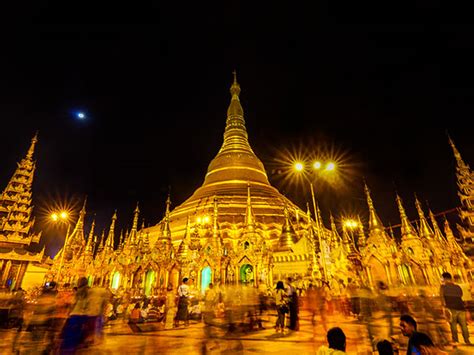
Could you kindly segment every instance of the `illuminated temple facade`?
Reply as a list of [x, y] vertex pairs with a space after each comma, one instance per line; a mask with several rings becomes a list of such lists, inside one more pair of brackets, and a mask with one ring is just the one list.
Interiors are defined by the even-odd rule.
[[108, 233], [99, 238], [92, 223], [85, 234], [86, 202], [82, 209], [75, 227], [67, 236], [65, 246], [56, 256], [49, 277], [62, 282], [72, 282], [80, 276], [88, 276], [90, 283], [128, 290], [135, 294], [150, 295], [169, 285], [177, 286], [182, 277], [189, 277], [196, 288], [203, 290], [209, 283], [258, 285], [262, 283], [272, 286], [278, 281], [290, 276], [303, 280], [326, 279], [336, 288], [351, 279], [360, 284], [375, 287], [380, 280], [391, 286], [416, 285], [438, 285], [442, 271], [449, 271], [467, 279], [470, 261], [454, 237], [447, 219], [440, 228], [432, 212], [426, 217], [420, 203], [416, 200], [419, 222], [417, 229], [409, 222], [400, 196], [396, 198], [401, 218], [401, 238], [395, 238], [383, 224], [376, 211], [369, 188], [365, 186], [369, 215], [367, 229], [360, 224], [357, 230], [343, 230], [340, 234], [332, 216], [329, 227], [325, 226], [316, 202], [312, 213], [302, 210], [270, 185], [264, 166], [250, 146], [244, 119], [244, 112], [239, 99], [241, 89], [234, 75], [222, 146], [215, 157], [210, 163], [202, 185], [182, 204], [172, 209], [169, 196], [166, 202], [166, 214], [156, 226], [139, 228], [140, 213], [138, 204], [135, 210], [131, 230], [120, 236], [117, 244], [115, 228], [117, 213], [113, 215]]
[[34, 222], [32, 200], [32, 186], [35, 169], [35, 162], [33, 159], [34, 150], [37, 142], [37, 136], [35, 135], [26, 156], [19, 162], [13, 175], [0, 196], [0, 288], [16, 288], [22, 286], [22, 281], [29, 266], [33, 263], [40, 263], [43, 261], [44, 249], [39, 253], [30, 252], [26, 249], [33, 243], [38, 243], [40, 239], [41, 233], [34, 233], [33, 228]]

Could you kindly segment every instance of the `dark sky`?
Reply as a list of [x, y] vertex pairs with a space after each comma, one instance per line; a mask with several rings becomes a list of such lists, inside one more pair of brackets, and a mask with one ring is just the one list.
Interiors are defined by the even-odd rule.
[[[221, 146], [233, 69], [237, 69], [251, 146], [271, 173], [283, 151], [333, 151], [343, 155], [345, 185], [335, 190], [321, 182], [318, 191], [324, 214], [367, 214], [361, 179], [365, 178], [371, 188], [376, 207], [386, 225], [400, 223], [395, 202], [395, 189], [403, 197], [409, 216], [414, 219], [413, 192], [438, 212], [458, 206], [453, 156], [447, 141], [448, 131], [468, 164], [474, 157], [472, 129], [467, 128], [474, 114], [474, 28], [465, 8], [442, 8], [438, 2], [426, 1], [401, 5], [319, 2], [308, 8], [300, 5], [246, 4], [235, 2], [210, 7], [203, 2], [188, 3], [147, 1], [145, 5], [79, 1], [38, 1], [3, 11], [0, 96], [2, 170], [0, 180], [4, 187], [27, 148], [33, 133], [39, 129], [34, 197], [39, 230], [44, 226], [44, 208], [60, 201], [77, 202], [88, 194], [88, 210], [97, 216], [99, 228], [105, 228], [114, 209], [118, 209], [120, 229], [128, 226], [137, 200], [148, 225], [160, 221], [169, 185], [174, 206], [184, 201], [202, 183], [208, 164]], [[283, 184], [281, 177], [270, 175], [270, 181], [303, 208], [308, 195], [304, 188]], [[89, 118], [82, 123], [74, 119], [74, 112], [84, 110]], [[45, 241], [55, 238], [55, 231], [48, 229]]]

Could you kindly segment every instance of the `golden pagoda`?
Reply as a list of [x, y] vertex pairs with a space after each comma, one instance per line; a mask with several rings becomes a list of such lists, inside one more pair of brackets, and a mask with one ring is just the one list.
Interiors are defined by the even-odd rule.
[[462, 246], [466, 253], [472, 258], [474, 258], [474, 174], [471, 170], [469, 165], [464, 162], [452, 139], [448, 136], [449, 143], [453, 151], [456, 161], [456, 172], [458, 191], [458, 195], [462, 206], [458, 210], [462, 225], [457, 225], [457, 228], [461, 236], [462, 242]]
[[33, 138], [29, 149], [25, 157], [20, 161], [13, 175], [0, 197], [0, 288], [7, 287], [12, 289], [21, 286], [23, 278], [29, 264], [33, 262], [42, 262], [44, 253], [44, 249], [39, 253], [35, 253], [27, 251], [27, 247], [34, 243], [38, 243], [40, 239], [41, 233], [36, 234], [33, 232], [34, 218], [32, 215], [33, 208], [32, 203], [32, 186], [36, 163], [33, 159], [34, 149], [38, 140], [36, 134]]
[[118, 215], [114, 213], [107, 237], [96, 238], [93, 223], [86, 241], [84, 230], [85, 203], [74, 229], [67, 237], [66, 245], [56, 257], [49, 277], [65, 282], [72, 282], [80, 276], [88, 276], [90, 283], [128, 291], [135, 295], [152, 295], [170, 285], [176, 288], [182, 277], [188, 277], [195, 288], [204, 292], [210, 282], [256, 286], [262, 283], [272, 286], [278, 281], [290, 276], [304, 283], [319, 279], [328, 280], [332, 290], [341, 290], [351, 280], [374, 289], [380, 281], [394, 288], [415, 285], [439, 286], [440, 274], [447, 270], [466, 279], [469, 260], [456, 242], [446, 220], [444, 237], [434, 216], [430, 210], [431, 227], [426, 219], [419, 200], [415, 201], [419, 217], [419, 231], [415, 229], [409, 220], [400, 197], [396, 196], [401, 219], [401, 238], [396, 239], [383, 224], [376, 212], [367, 184], [365, 190], [369, 212], [367, 237], [360, 221], [355, 235], [343, 229], [341, 235], [331, 214], [329, 229], [325, 227], [318, 204], [314, 201], [314, 218], [307, 207], [306, 213], [270, 185], [264, 166], [250, 146], [239, 96], [241, 90], [234, 71], [234, 79], [230, 89], [231, 96], [221, 148], [209, 165], [202, 185], [185, 201], [173, 209], [170, 195], [166, 198], [164, 216], [156, 226], [138, 228], [140, 209], [136, 206], [131, 229], [116, 240], [115, 225]]

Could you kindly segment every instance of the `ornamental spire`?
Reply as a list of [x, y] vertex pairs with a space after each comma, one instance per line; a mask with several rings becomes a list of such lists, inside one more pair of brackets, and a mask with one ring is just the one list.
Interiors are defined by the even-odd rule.
[[420, 203], [415, 193], [415, 203], [416, 207], [420, 220], [419, 226], [419, 230], [420, 236], [427, 239], [431, 239], [434, 234], [429, 225], [426, 219]]
[[132, 225], [132, 228], [129, 235], [129, 242], [132, 246], [133, 245], [137, 244], [137, 238], [138, 222], [140, 210], [139, 209], [139, 204], [138, 201], [135, 209], [134, 212], [134, 217]]
[[168, 196], [166, 202], [166, 208], [165, 213], [164, 222], [162, 226], [161, 234], [158, 238], [155, 244], [156, 248], [161, 248], [163, 245], [167, 251], [171, 249], [172, 239], [171, 240], [170, 221], [170, 208], [171, 202], [170, 197], [170, 193], [168, 193]]
[[253, 230], [255, 226], [254, 218], [251, 203], [250, 184], [248, 181], [247, 186], [247, 203], [245, 220], [245, 224], [247, 228], [248, 229]]
[[369, 209], [369, 235], [372, 235], [376, 233], [384, 233], [385, 228], [375, 210], [372, 199], [370, 193], [370, 191], [366, 183], [364, 183], [364, 187], [367, 200], [367, 202]]
[[92, 256], [93, 254], [94, 245], [93, 244], [94, 237], [95, 219], [92, 222], [91, 228], [89, 234], [85, 250], [85, 254], [88, 256]]
[[285, 220], [279, 240], [279, 246], [280, 250], [290, 250], [293, 245], [293, 244], [297, 242], [297, 237], [295, 232], [291, 224], [289, 217], [288, 207], [287, 206], [285, 202], [284, 208], [284, 212]]
[[106, 251], [113, 251], [114, 247], [115, 231], [115, 225], [117, 218], [117, 211], [115, 210], [114, 214], [112, 217], [112, 221], [110, 226], [109, 231], [106, 242], [106, 246], [104, 247], [108, 250]]
[[449, 135], [448, 136], [448, 140], [451, 147], [457, 163], [458, 168], [463, 168], [468, 167], [463, 160], [453, 141]]
[[413, 227], [410, 223], [407, 216], [400, 197], [397, 192], [396, 197], [396, 199], [400, 215], [401, 221], [401, 232], [402, 238], [411, 238], [415, 237], [416, 239], [417, 235], [416, 232]]
[[364, 227], [361, 221], [360, 216], [357, 216], [358, 220], [358, 234], [357, 247], [360, 249], [366, 246], [366, 239], [364, 231]]
[[337, 228], [332, 213], [330, 213], [330, 222], [332, 235], [331, 248], [336, 249], [340, 246], [341, 240], [341, 238], [337, 230]]
[[31, 144], [26, 156], [27, 159], [32, 160], [35, 148], [35, 146], [38, 140], [38, 130], [35, 135], [32, 139]]
[[433, 226], [434, 236], [436, 240], [442, 244], [446, 244], [446, 241], [443, 236], [438, 224], [433, 213], [430, 208], [429, 213], [429, 215], [431, 222]]
[[226, 126], [224, 134], [224, 142], [219, 153], [229, 151], [240, 150], [253, 153], [248, 141], [248, 137], [245, 125], [244, 114], [240, 101], [239, 95], [241, 90], [237, 80], [236, 71], [233, 72], [234, 80], [230, 89], [231, 97], [231, 101], [227, 111], [227, 117]]

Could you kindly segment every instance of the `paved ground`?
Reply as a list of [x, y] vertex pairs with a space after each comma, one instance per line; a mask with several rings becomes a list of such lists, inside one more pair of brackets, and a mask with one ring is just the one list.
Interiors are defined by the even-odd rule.
[[[309, 314], [302, 312], [300, 323], [300, 330], [296, 332], [289, 332], [283, 335], [275, 333], [273, 326], [276, 319], [271, 315], [264, 318], [264, 330], [244, 332], [240, 331], [231, 334], [227, 334], [219, 328], [215, 329], [215, 339], [206, 339], [203, 323], [193, 323], [187, 328], [182, 327], [170, 330], [165, 330], [158, 326], [150, 324], [146, 324], [140, 327], [141, 331], [133, 331], [126, 323], [120, 322], [112, 323], [106, 326], [104, 339], [101, 344], [80, 352], [83, 354], [196, 354], [203, 353], [203, 349], [209, 354], [245, 354], [260, 353], [264, 354], [281, 353], [291, 353], [308, 354], [315, 353], [319, 346], [325, 343], [325, 331], [319, 323], [315, 327], [311, 324]], [[363, 323], [351, 318], [345, 318], [339, 315], [328, 317], [328, 327], [339, 326], [343, 329], [347, 337], [347, 352], [351, 354], [372, 354], [371, 346], [368, 337], [367, 327]], [[0, 334], [0, 354], [12, 354], [11, 345], [15, 332], [11, 330], [2, 330]], [[372, 330], [376, 339], [385, 338], [388, 330], [386, 320], [380, 319], [374, 321]], [[474, 354], [474, 348], [461, 345], [456, 348], [448, 345], [445, 350], [453, 354]], [[396, 334], [395, 338], [399, 339], [401, 345], [400, 350], [401, 355], [406, 351], [406, 339], [398, 333], [398, 318], [394, 317]], [[21, 353], [34, 354], [38, 352], [36, 347], [27, 351], [21, 351]], [[474, 325], [470, 329], [474, 339]]]

